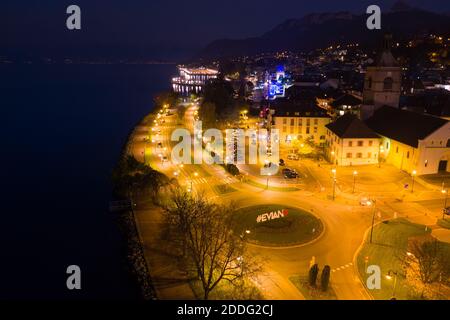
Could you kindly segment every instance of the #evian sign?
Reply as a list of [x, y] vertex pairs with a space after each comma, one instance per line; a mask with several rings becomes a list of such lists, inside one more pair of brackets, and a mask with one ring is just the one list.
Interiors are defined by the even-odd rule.
[[287, 216], [288, 214], [288, 210], [286, 209], [282, 209], [280, 210], [271, 212], [258, 215], [256, 219], [257, 223], [269, 221], [275, 219], [283, 218]]

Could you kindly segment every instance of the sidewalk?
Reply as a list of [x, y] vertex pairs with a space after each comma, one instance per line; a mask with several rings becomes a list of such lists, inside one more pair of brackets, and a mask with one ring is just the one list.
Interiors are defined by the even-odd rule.
[[[144, 257], [147, 264], [158, 299], [173, 299], [192, 300], [196, 299], [183, 270], [179, 270], [176, 257], [169, 254], [164, 250], [160, 249], [168, 244], [161, 240], [162, 208], [140, 202], [134, 212], [134, 217], [139, 236], [144, 250]], [[148, 134], [149, 130], [148, 124], [151, 120], [150, 116], [146, 116], [130, 135], [127, 146], [127, 152], [134, 155], [140, 161], [144, 161], [143, 152], [147, 143], [143, 141], [141, 136]]]
[[161, 238], [161, 208], [154, 207], [147, 209], [139, 209], [135, 210], [135, 219], [138, 230], [144, 249], [144, 256], [151, 274], [154, 287], [157, 293], [158, 299], [182, 299], [191, 300], [196, 299], [191, 289], [183, 271], [177, 268], [177, 262], [176, 257], [166, 253], [166, 251], [159, 249], [166, 245]]

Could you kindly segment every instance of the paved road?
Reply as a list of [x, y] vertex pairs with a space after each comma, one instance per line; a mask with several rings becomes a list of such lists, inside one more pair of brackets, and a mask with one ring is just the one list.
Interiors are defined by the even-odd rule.
[[[299, 191], [287, 192], [277, 192], [255, 187], [241, 182], [227, 174], [222, 167], [215, 165], [194, 165], [186, 164], [182, 167], [171, 164], [170, 161], [163, 163], [159, 157], [159, 153], [169, 156], [173, 145], [170, 139], [170, 134], [177, 126], [177, 116], [164, 117], [164, 123], [158, 123], [159, 136], [150, 128], [155, 125], [151, 117], [135, 130], [133, 147], [132, 151], [138, 160], [148, 162], [153, 167], [172, 177], [177, 177], [181, 185], [187, 188], [192, 186], [193, 192], [204, 192], [208, 198], [217, 201], [234, 201], [239, 206], [266, 204], [277, 204], [298, 207], [311, 212], [321, 219], [325, 227], [324, 233], [319, 240], [308, 245], [292, 248], [266, 248], [250, 246], [250, 251], [266, 258], [265, 272], [259, 277], [257, 282], [265, 296], [272, 299], [303, 299], [302, 295], [288, 279], [293, 275], [298, 274], [307, 275], [310, 260], [314, 256], [321, 268], [327, 264], [332, 268], [331, 283], [339, 299], [370, 299], [360, 280], [354, 262], [354, 255], [362, 242], [365, 231], [370, 227], [373, 209], [360, 206], [358, 199], [365, 194], [377, 199], [377, 209], [380, 213], [376, 220], [407, 217], [418, 222], [433, 225], [438, 217], [431, 213], [438, 210], [442, 196], [436, 191], [431, 191], [417, 182], [414, 194], [404, 190], [404, 185], [410, 181], [411, 177], [387, 165], [377, 168], [373, 166], [358, 167], [356, 192], [352, 193], [354, 168], [337, 168], [337, 196], [335, 202], [330, 199], [332, 187], [331, 166], [326, 164], [319, 165], [311, 160], [286, 161], [287, 166], [295, 167], [303, 176]], [[188, 106], [182, 126], [192, 129], [196, 107]], [[261, 179], [258, 166], [248, 166], [244, 165], [240, 168], [248, 173], [252, 179]], [[237, 191], [224, 194], [217, 193], [215, 186], [226, 184], [231, 186]], [[280, 177], [272, 177], [271, 184], [283, 185], [284, 179]], [[153, 133], [149, 141], [144, 141], [148, 136]], [[157, 147], [158, 142], [162, 143], [162, 148]], [[147, 227], [142, 224], [141, 229]]]

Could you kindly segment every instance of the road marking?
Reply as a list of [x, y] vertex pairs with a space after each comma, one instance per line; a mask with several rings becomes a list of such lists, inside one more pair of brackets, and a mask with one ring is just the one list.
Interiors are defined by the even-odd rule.
[[334, 272], [338, 271], [343, 270], [353, 265], [353, 263], [351, 262], [345, 265], [343, 265], [335, 269], [334, 269], [330, 271]]

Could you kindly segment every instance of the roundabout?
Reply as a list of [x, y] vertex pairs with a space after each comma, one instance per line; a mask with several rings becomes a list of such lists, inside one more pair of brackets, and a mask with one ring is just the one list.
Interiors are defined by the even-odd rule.
[[276, 247], [284, 247], [295, 246], [308, 243], [318, 238], [322, 233], [324, 229], [323, 223], [314, 215], [302, 209], [298, 208], [280, 205], [257, 205], [255, 206], [244, 207], [235, 211], [235, 231], [244, 239], [250, 243], [263, 246]]

